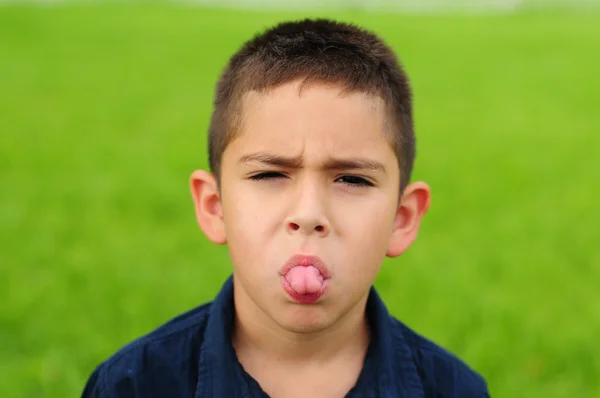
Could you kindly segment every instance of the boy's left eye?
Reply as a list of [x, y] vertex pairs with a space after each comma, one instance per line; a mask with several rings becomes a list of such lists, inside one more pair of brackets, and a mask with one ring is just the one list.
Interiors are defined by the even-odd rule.
[[340, 180], [345, 184], [356, 187], [364, 187], [373, 186], [373, 183], [361, 177], [349, 175], [345, 176], [343, 176], [338, 178], [336, 181]]

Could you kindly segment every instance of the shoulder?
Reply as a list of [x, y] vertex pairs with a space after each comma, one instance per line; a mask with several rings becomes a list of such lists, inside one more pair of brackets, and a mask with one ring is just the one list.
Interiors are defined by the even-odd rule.
[[[193, 388], [195, 384], [191, 381], [197, 376], [197, 364], [210, 308], [212, 304], [208, 303], [185, 313], [171, 320], [148, 334], [133, 341], [120, 349], [96, 368], [88, 380], [82, 396], [88, 398], [151, 396], [160, 396], [161, 384], [172, 386], [177, 384], [183, 388]], [[187, 391], [181, 391], [180, 397], [187, 395]], [[161, 377], [157, 378], [158, 373]]]
[[485, 379], [463, 361], [455, 355], [412, 330], [401, 322], [392, 318], [395, 338], [404, 340], [410, 351], [420, 377], [422, 385], [427, 397], [433, 396], [443, 398], [482, 398], [489, 397], [489, 393]]

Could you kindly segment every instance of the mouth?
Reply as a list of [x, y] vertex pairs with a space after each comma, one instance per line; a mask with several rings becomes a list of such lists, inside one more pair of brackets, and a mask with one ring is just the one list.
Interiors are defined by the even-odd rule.
[[296, 302], [302, 304], [311, 304], [317, 302], [327, 289], [329, 277], [329, 272], [324, 262], [318, 256], [302, 255], [295, 255], [286, 262], [280, 271], [281, 281], [282, 287], [290, 297]]

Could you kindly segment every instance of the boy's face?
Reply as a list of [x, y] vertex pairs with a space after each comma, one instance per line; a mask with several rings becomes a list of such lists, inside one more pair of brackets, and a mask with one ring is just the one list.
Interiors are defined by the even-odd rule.
[[[398, 245], [399, 236], [393, 232], [411, 219], [398, 203], [399, 187], [399, 170], [397, 158], [385, 136], [386, 121], [384, 103], [380, 99], [360, 93], [342, 95], [337, 87], [314, 84], [299, 90], [299, 84], [295, 82], [283, 85], [264, 94], [250, 93], [243, 98], [243, 118], [241, 131], [223, 153], [221, 169], [221, 193], [212, 209], [222, 224], [223, 238], [228, 244], [234, 268], [236, 305], [257, 309], [286, 330], [301, 332], [325, 330], [346, 314], [361, 307], [385, 257], [393, 245], [396, 255], [411, 243]], [[293, 276], [286, 275], [285, 263], [297, 254], [315, 256], [322, 260], [321, 268], [310, 262], [312, 273], [301, 267]], [[299, 291], [315, 293], [304, 302], [288, 292], [290, 287], [296, 288], [300, 284]], [[196, 200], [198, 210], [202, 196], [198, 194]], [[425, 200], [428, 207], [428, 190]]]

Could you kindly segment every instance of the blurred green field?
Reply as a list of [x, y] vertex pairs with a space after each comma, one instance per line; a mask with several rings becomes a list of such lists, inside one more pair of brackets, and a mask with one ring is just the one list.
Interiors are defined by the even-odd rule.
[[[215, 79], [228, 58], [251, 34], [280, 20], [309, 15], [298, 13], [258, 13], [212, 10], [200, 7], [153, 4], [104, 5], [0, 6], [0, 397], [77, 397], [93, 368], [121, 346], [183, 312], [213, 298], [231, 269], [225, 247], [213, 247], [196, 227], [187, 182], [191, 170], [207, 167], [205, 139]], [[433, 189], [433, 203], [417, 241], [405, 256], [386, 263], [376, 285], [392, 312], [410, 326], [454, 352], [487, 377], [493, 397], [600, 397], [600, 213], [597, 202], [600, 191], [600, 13], [523, 13], [491, 16], [404, 16], [350, 12], [319, 14], [356, 22], [379, 32], [399, 53], [414, 85], [418, 150], [415, 178], [427, 181]]]

